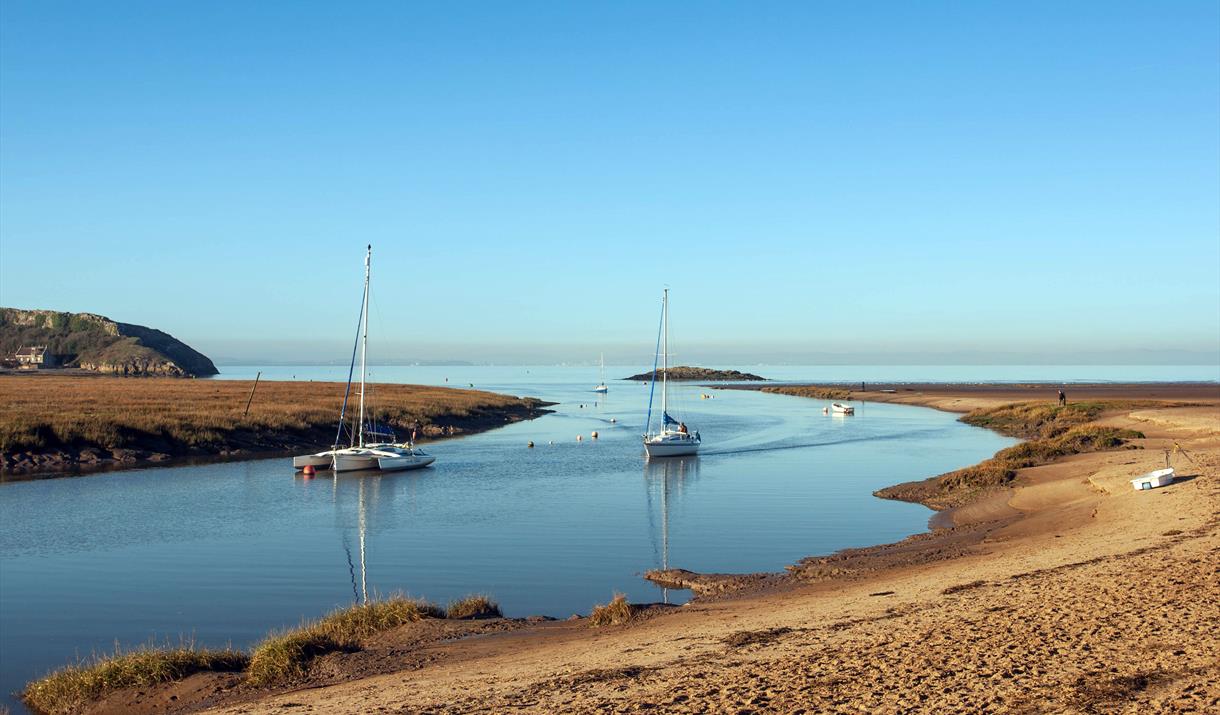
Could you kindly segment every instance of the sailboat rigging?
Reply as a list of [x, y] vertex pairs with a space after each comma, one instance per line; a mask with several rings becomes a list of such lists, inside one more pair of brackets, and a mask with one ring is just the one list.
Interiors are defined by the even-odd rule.
[[[685, 423], [672, 418], [668, 411], [668, 338], [669, 330], [668, 307], [668, 287], [663, 292], [662, 313], [659, 340], [661, 344], [660, 357], [662, 362], [661, 379], [661, 422], [658, 432], [647, 431], [643, 438], [643, 442], [648, 458], [695, 455], [701, 445], [701, 437], [697, 431], [691, 432]], [[652, 384], [650, 391], [646, 430], [651, 430], [652, 399], [657, 377], [657, 365], [655, 357]]]
[[[411, 441], [399, 443], [392, 431], [382, 433], [375, 424], [366, 431], [366, 391], [369, 295], [371, 272], [371, 244], [366, 251], [362, 306], [358, 332], [361, 364], [357, 425], [352, 432], [352, 440], [347, 447], [339, 447], [355, 362], [355, 348], [353, 352], [352, 361], [335, 443], [330, 450], [294, 457], [293, 466], [299, 470], [308, 467], [332, 469], [336, 472], [366, 470], [397, 471], [426, 467], [436, 461], [434, 457], [415, 447]], [[366, 443], [366, 436], [375, 440]], [[388, 441], [375, 441], [389, 437]]]

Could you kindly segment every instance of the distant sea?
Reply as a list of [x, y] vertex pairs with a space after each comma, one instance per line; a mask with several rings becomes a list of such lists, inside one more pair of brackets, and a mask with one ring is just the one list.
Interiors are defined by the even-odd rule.
[[[733, 369], [756, 374], [774, 382], [853, 383], [1027, 383], [1220, 382], [1220, 365], [863, 365], [855, 366], [835, 365], [809, 366], [750, 364], [746, 365], [703, 365], [720, 369]], [[565, 378], [581, 376], [596, 383], [600, 375], [596, 365], [566, 366], [488, 365], [369, 365], [370, 379], [374, 381], [459, 386], [475, 385], [492, 389], [491, 384], [518, 384], [525, 375], [537, 376], [562, 374]], [[263, 379], [345, 381], [348, 373], [348, 365], [278, 365], [220, 364], [218, 379], [253, 379], [260, 371]], [[606, 380], [620, 379], [653, 369], [651, 365], [606, 365]]]

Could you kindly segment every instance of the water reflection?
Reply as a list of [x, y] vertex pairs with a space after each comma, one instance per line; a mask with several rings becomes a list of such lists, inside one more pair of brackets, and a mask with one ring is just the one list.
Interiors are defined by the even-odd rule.
[[[354, 603], [367, 604], [369, 600], [368, 553], [372, 545], [372, 534], [395, 529], [399, 509], [396, 504], [400, 492], [407, 497], [408, 512], [415, 493], [414, 482], [417, 475], [370, 471], [366, 472], [335, 474], [327, 478], [306, 481], [311, 487], [324, 487], [329, 482], [335, 530], [340, 536]], [[405, 480], [407, 489], [395, 488], [398, 480]]]
[[[661, 569], [669, 569], [669, 528], [671, 501], [680, 501], [684, 489], [699, 479], [699, 456], [686, 456], [646, 461], [644, 466], [648, 503], [650, 530], [654, 555], [654, 564], [659, 559]], [[659, 502], [660, 522], [660, 546], [659, 551], [656, 537], [657, 529], [654, 514], [657, 510], [656, 502]], [[662, 588], [663, 603], [669, 603], [669, 589]]]

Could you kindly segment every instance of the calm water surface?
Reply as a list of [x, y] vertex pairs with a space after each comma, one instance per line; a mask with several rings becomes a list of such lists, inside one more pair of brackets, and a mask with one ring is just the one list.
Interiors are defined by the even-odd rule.
[[[704, 453], [698, 458], [645, 463], [640, 444], [647, 390], [642, 384], [613, 382], [608, 396], [593, 395], [597, 368], [373, 368], [381, 380], [476, 386], [557, 401], [554, 414], [477, 436], [430, 445], [438, 460], [432, 468], [409, 474], [302, 479], [284, 459], [110, 473], [93, 476], [0, 484], [0, 683], [7, 701], [27, 680], [92, 651], [188, 636], [205, 645], [249, 646], [271, 629], [295, 624], [368, 594], [402, 591], [442, 603], [472, 592], [491, 593], [510, 616], [581, 614], [621, 590], [634, 601], [683, 600], [687, 592], [663, 592], [638, 577], [646, 569], [667, 565], [695, 570], [738, 571], [777, 570], [803, 556], [899, 539], [925, 528], [930, 512], [921, 506], [880, 500], [870, 494], [879, 487], [943, 472], [988, 457], [1011, 440], [955, 422], [955, 416], [915, 407], [863, 404], [854, 417], [823, 416], [823, 402], [752, 392], [678, 388], [676, 401], [686, 421], [705, 436]], [[335, 379], [344, 368], [292, 368], [268, 371], [278, 378]]]

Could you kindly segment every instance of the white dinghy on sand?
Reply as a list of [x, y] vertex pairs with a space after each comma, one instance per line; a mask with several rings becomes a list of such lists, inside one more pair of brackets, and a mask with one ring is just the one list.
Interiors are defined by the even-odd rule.
[[1171, 484], [1175, 478], [1175, 469], [1170, 467], [1143, 474], [1136, 478], [1131, 480], [1133, 487], [1136, 491], [1140, 491], [1147, 490]]

